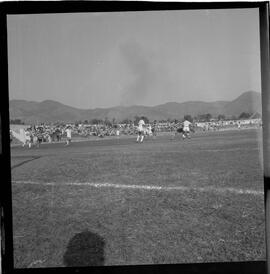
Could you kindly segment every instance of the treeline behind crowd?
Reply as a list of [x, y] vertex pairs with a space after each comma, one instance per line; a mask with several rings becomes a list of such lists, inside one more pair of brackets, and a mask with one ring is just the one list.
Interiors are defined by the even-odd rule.
[[[86, 120], [81, 120], [75, 121], [74, 125], [85, 124], [89, 124], [96, 125], [101, 124], [109, 126], [112, 126], [116, 124], [138, 124], [138, 122], [141, 118], [148, 124], [152, 122], [163, 123], [169, 123], [173, 122], [177, 123], [182, 121], [187, 120], [191, 122], [209, 122], [213, 120], [223, 121], [230, 120], [238, 120], [249, 119], [252, 115], [252, 113], [244, 112], [242, 112], [238, 117], [236, 116], [226, 116], [222, 114], [220, 114], [217, 116], [213, 116], [210, 113], [198, 115], [193, 117], [190, 115], [184, 115], [183, 119], [175, 118], [171, 118], [159, 120], [150, 121], [149, 117], [143, 116], [135, 116], [134, 119], [125, 119], [121, 121], [117, 121], [115, 118], [111, 119], [111, 120], [107, 118], [103, 119], [97, 119], [97, 118]], [[13, 124], [22, 125], [26, 123], [21, 119], [16, 118], [18, 119], [11, 119], [9, 124]], [[63, 125], [67, 123], [65, 123], [61, 121], [55, 121], [53, 124]]]

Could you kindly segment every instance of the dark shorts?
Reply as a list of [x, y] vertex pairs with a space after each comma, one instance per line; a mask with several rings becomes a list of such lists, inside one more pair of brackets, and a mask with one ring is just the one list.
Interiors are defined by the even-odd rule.
[[38, 142], [41, 143], [42, 142], [42, 138], [38, 138]]
[[138, 133], [140, 136], [145, 134], [144, 133], [143, 131], [139, 131]]

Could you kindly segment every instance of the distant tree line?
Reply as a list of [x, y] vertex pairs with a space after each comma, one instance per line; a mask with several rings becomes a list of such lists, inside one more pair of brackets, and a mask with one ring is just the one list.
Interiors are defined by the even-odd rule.
[[[178, 123], [187, 120], [191, 122], [197, 121], [204, 122], [209, 122], [213, 119], [216, 119], [220, 121], [227, 120], [248, 119], [251, 115], [251, 113], [243, 112], [237, 117], [238, 116], [231, 116], [227, 117], [223, 114], [220, 114], [214, 117], [212, 114], [208, 113], [195, 116], [194, 117], [188, 114], [184, 115], [183, 119], [176, 119], [170, 118], [158, 120], [157, 122], [164, 123], [170, 122], [171, 123], [173, 122]], [[141, 116], [136, 115], [133, 119], [129, 119], [127, 118], [120, 121], [118, 121], [114, 118], [110, 120], [108, 118], [102, 119], [92, 119], [81, 121], [76, 121], [75, 125], [76, 124], [99, 124], [111, 126], [117, 123], [124, 124], [138, 124], [138, 122], [141, 118], [146, 122], [144, 123], [149, 123], [150, 119], [146, 116], [145, 115]]]
[[24, 125], [24, 122], [20, 119], [11, 119], [10, 122], [10, 124], [23, 125]]
[[129, 119], [127, 118], [120, 121], [118, 121], [114, 118], [110, 120], [108, 118], [102, 119], [97, 119], [97, 118], [81, 121], [83, 120], [79, 120], [74, 123], [78, 125], [81, 124], [96, 124], [96, 125], [100, 124], [110, 126], [114, 125], [118, 123], [123, 124], [133, 124], [131, 123], [137, 124], [141, 118], [142, 119], [146, 122], [144, 123], [148, 123], [150, 122], [148, 118], [145, 116], [136, 116], [132, 119]]
[[[248, 119], [252, 114], [247, 112], [243, 112], [237, 117], [238, 116], [233, 116], [227, 117], [223, 114], [220, 114], [214, 117], [210, 113], [202, 114], [193, 117], [189, 114], [183, 115], [185, 116], [181, 119], [174, 119], [170, 118], [158, 120], [155, 122], [165, 123], [169, 122], [173, 122], [178, 123], [187, 120], [191, 122], [197, 121], [202, 122], [208, 122], [212, 120], [212, 119], [216, 119], [220, 121], [224, 120], [228, 120], [233, 119], [231, 120], [244, 119]], [[116, 118], [109, 119], [108, 117], [105, 117], [105, 119], [100, 119], [96, 118], [87, 120], [87, 119], [83, 120], [79, 120], [75, 122], [75, 125], [84, 124], [100, 124], [108, 126], [112, 126], [118, 123], [123, 124], [138, 124], [139, 120], [142, 118], [145, 122], [149, 124], [150, 120], [147, 116], [143, 115], [143, 116], [136, 115], [133, 119], [129, 119], [127, 118], [117, 122]], [[12, 119], [10, 120], [10, 124], [19, 124], [23, 125], [25, 124], [21, 119], [15, 118], [17, 119]], [[52, 124], [60, 125], [64, 125], [66, 123], [59, 121], [56, 122]]]
[[252, 114], [251, 113], [243, 112], [237, 117], [238, 116], [233, 116], [227, 117], [223, 114], [220, 114], [215, 117], [213, 117], [210, 113], [198, 115], [194, 117], [193, 117], [190, 115], [186, 115], [184, 116], [184, 120], [187, 120], [191, 122], [195, 121], [208, 122], [212, 120], [213, 119], [217, 119], [218, 121], [229, 120], [247, 119], [251, 117]]

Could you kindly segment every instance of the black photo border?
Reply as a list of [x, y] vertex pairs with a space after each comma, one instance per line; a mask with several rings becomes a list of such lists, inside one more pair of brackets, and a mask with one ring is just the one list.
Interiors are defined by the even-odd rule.
[[[270, 72], [269, 49], [269, 2], [159, 2], [133, 1], [127, 2], [123, 1], [48, 1], [40, 2], [21, 1], [17, 2], [4, 2], [0, 3], [0, 76], [1, 80], [0, 119], [0, 153], [1, 181], [0, 199], [1, 211], [1, 255], [2, 273], [107, 273], [183, 273], [187, 274], [204, 273], [270, 273], [270, 156], [270, 125], [269, 121], [270, 113]], [[139, 11], [170, 10], [220, 9], [243, 9], [246, 8], [259, 8], [260, 22], [261, 77], [262, 91], [263, 129], [263, 147], [264, 169], [264, 185], [266, 236], [266, 261], [225, 262], [215, 263], [170, 264], [152, 265], [122, 266], [80, 267], [35, 268], [27, 269], [14, 269], [13, 246], [12, 207], [11, 175], [10, 158], [9, 115], [8, 68], [7, 39], [7, 15], [16, 14], [31, 14], [104, 12]]]

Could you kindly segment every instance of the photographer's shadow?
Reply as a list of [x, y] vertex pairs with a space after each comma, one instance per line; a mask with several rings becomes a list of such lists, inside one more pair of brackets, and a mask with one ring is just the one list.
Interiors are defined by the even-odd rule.
[[103, 238], [97, 234], [89, 231], [85, 231], [75, 235], [69, 242], [65, 253], [63, 257], [64, 265], [68, 267], [93, 266], [100, 266], [104, 265], [105, 258], [104, 257], [104, 250], [105, 242]]

